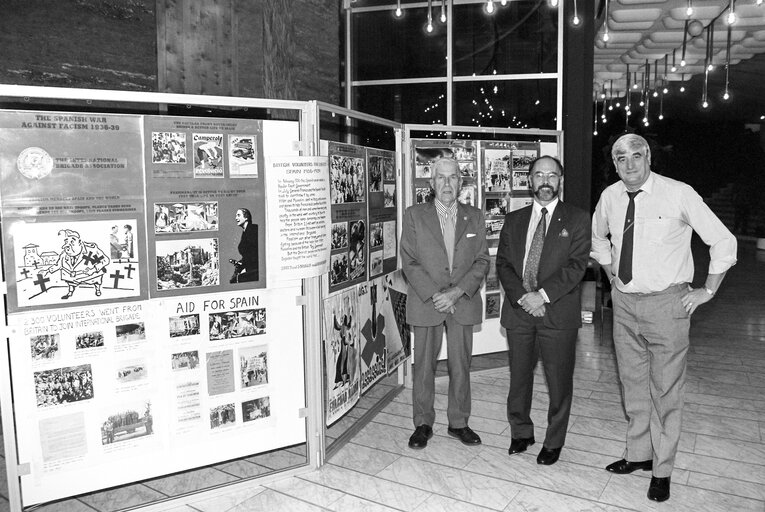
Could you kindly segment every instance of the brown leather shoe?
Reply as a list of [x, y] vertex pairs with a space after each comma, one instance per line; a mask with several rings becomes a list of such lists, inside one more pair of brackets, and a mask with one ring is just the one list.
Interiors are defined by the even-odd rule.
[[650, 471], [652, 470], [652, 460], [636, 462], [630, 462], [625, 459], [622, 459], [607, 466], [605, 469], [610, 472], [618, 474], [628, 474], [637, 470]]
[[448, 427], [448, 434], [459, 439], [463, 444], [468, 445], [481, 445], [481, 439], [470, 427], [466, 426], [462, 428], [456, 428]]
[[413, 449], [421, 449], [426, 448], [428, 440], [433, 437], [433, 431], [431, 426], [427, 425], [421, 425], [416, 428], [414, 432], [411, 436], [408, 443], [409, 447]]
[[650, 483], [647, 495], [648, 499], [659, 502], [666, 501], [670, 496], [670, 477], [660, 478], [652, 477]]

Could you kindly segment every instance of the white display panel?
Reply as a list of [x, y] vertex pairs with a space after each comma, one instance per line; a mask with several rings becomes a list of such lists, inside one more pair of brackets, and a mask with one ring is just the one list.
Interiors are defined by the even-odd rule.
[[306, 421], [298, 416], [304, 405], [302, 309], [295, 299], [301, 292], [299, 285], [290, 288], [223, 293], [16, 314], [10, 316], [11, 349], [19, 457], [21, 464], [30, 463], [30, 473], [20, 478], [25, 505], [31, 505], [304, 442]]

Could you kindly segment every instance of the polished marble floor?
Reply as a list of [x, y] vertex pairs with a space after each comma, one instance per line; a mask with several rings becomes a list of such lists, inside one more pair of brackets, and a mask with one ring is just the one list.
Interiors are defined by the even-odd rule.
[[[650, 474], [612, 475], [602, 468], [622, 456], [625, 425], [612, 347], [600, 340], [591, 324], [580, 330], [575, 379], [575, 395], [568, 437], [559, 462], [551, 467], [535, 464], [540, 442], [521, 455], [507, 456], [510, 435], [505, 416], [505, 400], [510, 378], [502, 355], [474, 359], [473, 412], [470, 424], [484, 438], [481, 447], [466, 447], [445, 434], [446, 380], [439, 377], [435, 435], [425, 450], [413, 451], [406, 446], [412, 430], [410, 391], [402, 391], [320, 469], [262, 485], [238, 486], [236, 491], [191, 496], [181, 505], [151, 508], [177, 512], [357, 510], [450, 511], [597, 511], [648, 510], [683, 511], [765, 511], [765, 285], [765, 251], [755, 251], [753, 244], [741, 243], [739, 262], [729, 273], [717, 297], [695, 314], [688, 364], [687, 397], [680, 447], [672, 480], [672, 498], [660, 505], [645, 499]], [[82, 498], [42, 507], [43, 511], [112, 511], [136, 502], [133, 494], [150, 491], [171, 496], [175, 488], [194, 484], [166, 478], [159, 484], [128, 486], [104, 499]], [[547, 400], [545, 382], [538, 368], [535, 386], [533, 417], [537, 426], [536, 439], [543, 440]], [[205, 477], [225, 480], [226, 475], [243, 469], [217, 465]], [[365, 400], [350, 415], [357, 418], [374, 400]], [[0, 512], [8, 509], [4, 487], [0, 487]], [[294, 457], [305, 456], [295, 449]]]

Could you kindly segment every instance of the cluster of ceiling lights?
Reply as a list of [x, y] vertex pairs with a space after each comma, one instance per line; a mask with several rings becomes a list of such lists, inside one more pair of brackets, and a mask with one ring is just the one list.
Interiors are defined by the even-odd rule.
[[[738, 20], [735, 0], [728, 0], [728, 5], [723, 7], [719, 14], [711, 20], [706, 27], [698, 20], [692, 18], [694, 14], [693, 1], [687, 0], [682, 47], [653, 62], [653, 86], [651, 86], [651, 65], [647, 59], [638, 80], [638, 70], [631, 74], [627, 63], [627, 80], [624, 101], [626, 124], [630, 121], [633, 91], [638, 91], [640, 99], [639, 105], [644, 108], [642, 122], [646, 127], [650, 125], [649, 116], [651, 98], [658, 98], [659, 103], [657, 119], [660, 121], [664, 119], [663, 106], [664, 96], [669, 93], [667, 74], [670, 58], [672, 63], [670, 70], [673, 73], [681, 72], [680, 94], [685, 92], [685, 75], [682, 69], [686, 67], [686, 49], [690, 38], [700, 37], [706, 30], [706, 52], [704, 62], [704, 77], [701, 101], [701, 107], [706, 110], [709, 106], [708, 83], [709, 73], [715, 71], [714, 54], [714, 23], [727, 12], [725, 19], [727, 26], [726, 54], [724, 66], [725, 72], [725, 83], [722, 99], [727, 102], [731, 97], [730, 90], [731, 30]], [[611, 80], [611, 86], [607, 95], [604, 83], [598, 98], [595, 98], [594, 135], [598, 135], [598, 105], [602, 102], [600, 119], [602, 124], [607, 124], [607, 113], [621, 107], [622, 97], [614, 95], [613, 80]], [[605, 19], [601, 38], [604, 43], [609, 42], [608, 11], [609, 0], [605, 0]], [[658, 69], [663, 61], [663, 77], [658, 79]], [[755, 5], [761, 6], [764, 0], [754, 0]], [[679, 67], [677, 63], [677, 55], [679, 49], [680, 55]]]
[[[433, 0], [428, 0], [427, 19], [425, 26], [425, 32], [429, 34], [434, 32], [434, 23]], [[492, 15], [496, 12], [497, 4], [502, 7], [508, 4], [510, 0], [486, 0], [484, 10], [488, 15]], [[447, 20], [447, 6], [448, 0], [441, 0], [439, 20], [444, 25]], [[402, 9], [401, 0], [397, 0], [394, 12], [395, 18], [401, 18], [404, 14], [404, 9]], [[578, 0], [573, 0], [574, 4], [574, 15], [572, 19], [572, 23], [577, 26], [581, 23], [581, 19], [579, 18], [576, 4]], [[560, 0], [547, 0], [552, 7], [557, 7]]]

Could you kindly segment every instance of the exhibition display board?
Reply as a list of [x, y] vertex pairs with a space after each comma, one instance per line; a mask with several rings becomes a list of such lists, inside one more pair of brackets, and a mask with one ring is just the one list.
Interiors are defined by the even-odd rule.
[[[328, 271], [329, 239], [329, 190], [325, 159], [299, 156], [300, 123], [285, 121], [2, 110], [0, 114], [0, 208], [2, 212], [3, 267], [8, 291], [8, 346], [13, 402], [3, 403], [3, 411], [14, 409], [21, 495], [26, 506], [306, 442], [302, 288], [300, 279]], [[273, 174], [272, 155], [298, 169], [292, 176], [313, 183], [313, 206], [305, 218], [319, 233], [302, 257], [313, 262], [303, 272], [283, 274], [285, 255], [267, 248], [266, 194], [276, 202], [271, 215], [278, 217], [286, 207], [288, 191], [278, 188], [278, 179], [265, 181], [266, 168]], [[286, 234], [287, 243], [297, 243], [298, 234]]]
[[[499, 321], [503, 296], [496, 270], [496, 253], [506, 214], [532, 204], [533, 199], [529, 184], [529, 164], [538, 156], [549, 155], [560, 159], [563, 153], [561, 132], [549, 130], [484, 129], [471, 127], [442, 127], [406, 125], [404, 145], [407, 151], [405, 180], [408, 184], [409, 200], [406, 205], [433, 201], [433, 190], [430, 183], [434, 162], [443, 157], [455, 158], [459, 164], [462, 181], [458, 201], [481, 209], [484, 215], [487, 241], [491, 258], [489, 272], [481, 292], [484, 306], [484, 321], [474, 329], [473, 355], [489, 353], [507, 350], [506, 338]], [[446, 346], [444, 342], [438, 359], [445, 359], [447, 355]], [[411, 134], [427, 132], [432, 138], [417, 138]], [[450, 138], [459, 133], [465, 135], [461, 138]]]

